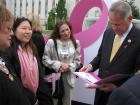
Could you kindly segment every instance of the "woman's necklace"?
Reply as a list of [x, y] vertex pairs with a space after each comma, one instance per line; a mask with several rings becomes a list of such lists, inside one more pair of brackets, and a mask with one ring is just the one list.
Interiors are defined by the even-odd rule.
[[0, 71], [1, 71], [8, 75], [8, 78], [12, 81], [14, 81], [14, 78], [12, 74], [11, 75], [8, 69], [5, 65], [5, 63], [1, 57], [0, 58]]
[[62, 42], [61, 52], [60, 53], [62, 57], [62, 58], [67, 59], [69, 58], [69, 41], [64, 41], [66, 42]]

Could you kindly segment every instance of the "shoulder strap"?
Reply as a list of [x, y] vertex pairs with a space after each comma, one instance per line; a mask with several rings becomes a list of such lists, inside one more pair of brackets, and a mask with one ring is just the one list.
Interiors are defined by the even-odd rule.
[[56, 39], [53, 39], [56, 52], [59, 60], [61, 60], [59, 58], [57, 45]]

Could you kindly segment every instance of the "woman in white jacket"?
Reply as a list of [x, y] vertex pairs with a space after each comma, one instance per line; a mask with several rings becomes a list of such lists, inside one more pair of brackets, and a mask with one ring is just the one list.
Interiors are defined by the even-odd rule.
[[66, 21], [62, 21], [58, 23], [55, 26], [50, 38], [48, 40], [46, 44], [44, 53], [43, 58], [43, 63], [46, 67], [54, 69], [56, 72], [60, 72], [63, 80], [64, 88], [64, 93], [65, 93], [63, 98], [62, 99], [63, 105], [71, 105], [72, 91], [74, 86], [75, 80], [75, 76], [71, 73], [74, 72], [79, 66], [81, 61], [80, 58], [81, 57], [80, 52], [80, 45], [79, 40], [75, 40], [75, 39], [72, 32], [72, 28], [69, 22]]

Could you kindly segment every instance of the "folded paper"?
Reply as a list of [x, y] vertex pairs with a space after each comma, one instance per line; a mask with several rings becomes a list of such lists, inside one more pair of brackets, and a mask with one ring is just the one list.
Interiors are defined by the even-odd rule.
[[78, 76], [80, 78], [89, 83], [96, 84], [110, 83], [124, 79], [130, 78], [130, 77], [134, 75], [135, 74], [115, 74], [110, 76], [103, 79], [102, 79], [99, 77], [93, 72], [87, 72], [89, 73], [85, 72], [74, 72], [74, 74]]

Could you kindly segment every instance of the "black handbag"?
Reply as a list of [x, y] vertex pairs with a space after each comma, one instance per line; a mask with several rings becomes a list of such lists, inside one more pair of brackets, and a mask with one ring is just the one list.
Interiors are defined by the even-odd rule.
[[[55, 91], [53, 95], [53, 98], [57, 98], [57, 99], [61, 97], [62, 98], [64, 94], [64, 87], [62, 77], [61, 75], [60, 79], [55, 81]], [[56, 73], [55, 70], [51, 69], [47, 67], [45, 67], [45, 75], [50, 75], [48, 74]], [[52, 90], [52, 83], [51, 82], [47, 82], [49, 85]]]
[[48, 75], [52, 73], [56, 73], [56, 71], [54, 69], [46, 67], [44, 67], [45, 71], [45, 75]]
[[63, 97], [64, 95], [64, 87], [62, 78], [61, 76], [59, 80], [56, 80], [55, 85], [55, 91], [53, 95], [53, 99], [54, 98], [58, 99]]

